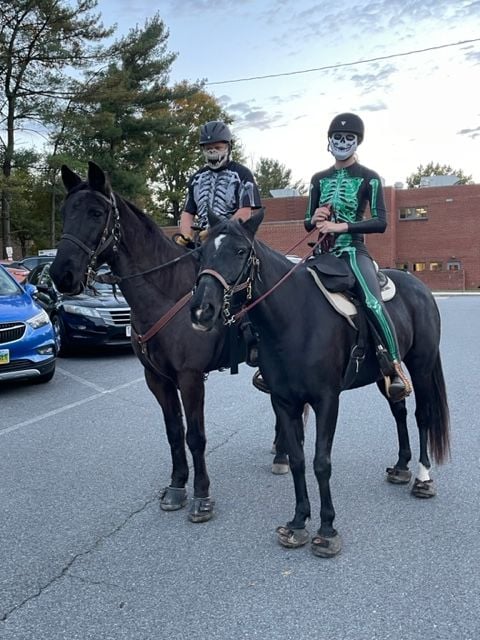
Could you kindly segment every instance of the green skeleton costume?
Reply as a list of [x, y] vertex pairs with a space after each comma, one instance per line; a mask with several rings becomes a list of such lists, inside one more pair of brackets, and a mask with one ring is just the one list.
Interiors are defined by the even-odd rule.
[[[337, 256], [347, 261], [357, 280], [357, 292], [366, 308], [380, 336], [392, 362], [400, 362], [398, 345], [394, 327], [382, 301], [378, 280], [373, 262], [364, 243], [364, 234], [373, 233], [384, 233], [387, 223], [382, 184], [377, 173], [355, 162], [349, 166], [339, 169], [332, 167], [324, 171], [316, 173], [311, 179], [309, 202], [305, 218], [305, 228], [309, 231], [315, 227], [310, 220], [318, 207], [329, 205], [332, 212], [331, 221], [347, 223], [349, 231], [336, 235], [331, 251]], [[363, 216], [368, 203], [372, 217], [365, 220]]]

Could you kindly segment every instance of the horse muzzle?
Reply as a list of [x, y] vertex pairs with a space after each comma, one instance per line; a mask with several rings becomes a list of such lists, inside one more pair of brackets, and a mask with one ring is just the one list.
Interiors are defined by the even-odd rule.
[[213, 328], [218, 317], [218, 313], [215, 312], [214, 306], [208, 303], [204, 303], [200, 304], [192, 304], [190, 311], [192, 325], [195, 330], [207, 332]]

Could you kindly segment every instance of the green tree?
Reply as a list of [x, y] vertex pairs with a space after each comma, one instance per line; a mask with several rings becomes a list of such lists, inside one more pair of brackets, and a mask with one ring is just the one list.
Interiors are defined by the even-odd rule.
[[271, 197], [270, 191], [274, 189], [281, 189], [290, 188], [298, 190], [299, 193], [303, 195], [306, 190], [304, 185], [299, 181], [293, 182], [290, 169], [276, 160], [268, 158], [260, 158], [255, 168], [255, 176], [261, 197]]
[[[45, 179], [41, 155], [33, 149], [15, 152], [12, 162], [12, 171], [9, 181], [9, 190], [11, 194], [11, 236], [15, 244], [19, 245], [23, 257], [36, 245], [34, 249], [48, 247], [48, 233], [49, 223], [47, 205], [49, 197], [49, 187]], [[6, 179], [2, 176], [0, 181]]]
[[11, 241], [11, 204], [12, 194], [10, 186], [17, 131], [24, 129], [36, 131], [42, 126], [43, 118], [56, 100], [66, 96], [68, 79], [65, 71], [86, 67], [101, 57], [100, 42], [112, 33], [114, 29], [105, 29], [99, 21], [99, 16], [90, 12], [97, 6], [97, 0], [11, 0], [0, 4], [0, 66], [1, 88], [0, 92], [2, 141], [2, 169], [1, 218], [3, 253]]
[[420, 186], [421, 177], [433, 176], [452, 175], [459, 177], [458, 184], [472, 184], [472, 176], [466, 176], [462, 170], [455, 170], [449, 165], [441, 165], [438, 163], [431, 162], [424, 166], [422, 165], [418, 165], [416, 172], [407, 177], [406, 181], [409, 188], [416, 188]]
[[196, 86], [169, 88], [167, 84], [169, 71], [177, 55], [167, 52], [168, 31], [157, 13], [146, 22], [143, 28], [136, 27], [112, 46], [110, 53], [114, 61], [87, 77], [84, 83], [78, 87], [68, 114], [64, 113], [62, 139], [58, 145], [57, 152], [75, 158], [84, 168], [89, 159], [93, 159], [108, 172], [116, 190], [144, 207], [150, 201], [147, 183], [149, 159], [160, 140], [173, 136], [177, 133], [175, 125], [170, 116], [168, 105], [174, 99], [197, 90]]

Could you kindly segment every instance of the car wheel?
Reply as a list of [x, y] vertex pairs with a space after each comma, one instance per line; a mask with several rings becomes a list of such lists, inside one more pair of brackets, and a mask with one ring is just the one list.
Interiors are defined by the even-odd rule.
[[68, 350], [66, 338], [62, 320], [58, 315], [51, 316], [51, 323], [52, 323], [55, 335], [55, 340], [56, 350], [57, 356], [63, 356], [67, 355]]

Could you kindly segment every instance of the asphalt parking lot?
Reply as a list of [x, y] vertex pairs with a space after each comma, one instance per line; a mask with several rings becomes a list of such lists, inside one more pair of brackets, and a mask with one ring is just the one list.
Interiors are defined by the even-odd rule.
[[[91, 354], [59, 359], [56, 377], [46, 385], [5, 385], [0, 388], [0, 502], [3, 516], [0, 522], [0, 637], [4, 640], [144, 640], [205, 638], [223, 640], [247, 638], [325, 640], [478, 640], [480, 633], [478, 610], [480, 600], [479, 479], [476, 471], [480, 458], [477, 382], [480, 297], [438, 296], [443, 323], [442, 352], [452, 420], [452, 461], [433, 472], [439, 495], [425, 502], [411, 497], [407, 488], [386, 484], [383, 471], [396, 460], [396, 436], [387, 405], [373, 387], [343, 394], [333, 457], [332, 491], [345, 549], [333, 560], [314, 558], [308, 547], [291, 551], [278, 547], [273, 530], [292, 516], [294, 503], [291, 477], [270, 474], [273, 421], [268, 398], [250, 385], [253, 370], [243, 365], [237, 377], [222, 371], [210, 374], [207, 385], [208, 464], [216, 506], [216, 517], [207, 524], [188, 523], [186, 510], [170, 513], [159, 511], [158, 493], [169, 481], [170, 459], [161, 413], [144, 382], [141, 365], [129, 351]], [[309, 490], [314, 515], [309, 527], [312, 534], [318, 526], [318, 496], [311, 471], [314, 427], [310, 417], [306, 439]], [[409, 425], [415, 461], [418, 454], [413, 399], [408, 399]]]

